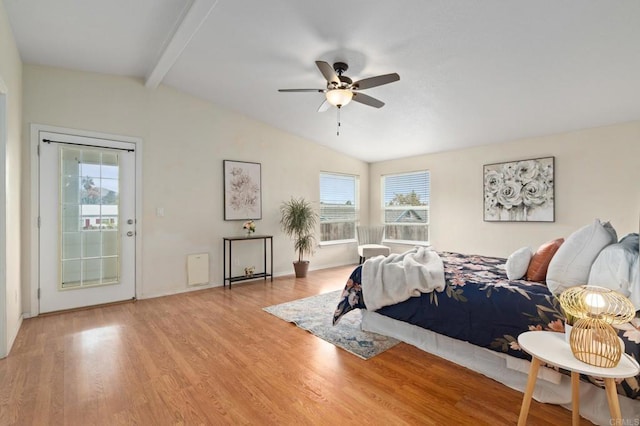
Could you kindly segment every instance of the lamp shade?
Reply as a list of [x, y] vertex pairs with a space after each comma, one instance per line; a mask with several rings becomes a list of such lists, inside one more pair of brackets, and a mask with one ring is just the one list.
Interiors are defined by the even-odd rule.
[[609, 289], [597, 286], [584, 285], [582, 286], [572, 287], [564, 291], [559, 297], [559, 301], [566, 314], [579, 318], [596, 318], [609, 324], [620, 324], [628, 322], [635, 317], [635, 308], [629, 299], [621, 294]]
[[353, 93], [349, 90], [345, 89], [333, 89], [326, 92], [326, 98], [329, 103], [337, 107], [341, 107], [347, 104], [351, 101], [353, 97]]

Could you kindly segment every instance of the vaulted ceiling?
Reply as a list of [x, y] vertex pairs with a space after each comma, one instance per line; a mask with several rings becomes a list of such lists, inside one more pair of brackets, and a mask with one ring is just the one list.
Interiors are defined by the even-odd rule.
[[[640, 119], [640, 2], [636, 0], [528, 1], [483, 0], [313, 1], [285, 0], [3, 0], [24, 63], [138, 77], [153, 91], [159, 83], [171, 86], [365, 161], [375, 161], [512, 140]], [[321, 93], [278, 93], [279, 88], [326, 88], [325, 81], [314, 61], [348, 62], [347, 75], [355, 80], [397, 71], [400, 81], [365, 91], [387, 104], [379, 109], [353, 102], [341, 109], [341, 134], [336, 136], [337, 110], [317, 111], [325, 96]]]

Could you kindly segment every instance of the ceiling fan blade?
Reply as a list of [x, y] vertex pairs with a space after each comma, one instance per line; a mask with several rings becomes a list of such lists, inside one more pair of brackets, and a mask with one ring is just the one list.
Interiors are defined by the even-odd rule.
[[368, 78], [367, 78], [354, 82], [351, 87], [355, 89], [361, 90], [379, 86], [397, 81], [400, 79], [399, 75], [396, 73], [387, 74]]
[[362, 93], [358, 93], [354, 92], [352, 100], [363, 104], [377, 108], [380, 108], [385, 105], [385, 103], [377, 99]]
[[333, 83], [337, 85], [340, 85], [340, 80], [337, 75], [332, 66], [328, 63], [324, 61], [315, 61], [316, 65], [327, 81], [329, 83]]
[[279, 92], [318, 92], [323, 93], [327, 90], [323, 89], [278, 89]]
[[328, 110], [330, 108], [331, 104], [325, 99], [321, 105], [319, 106], [318, 111], [319, 112], [324, 112]]

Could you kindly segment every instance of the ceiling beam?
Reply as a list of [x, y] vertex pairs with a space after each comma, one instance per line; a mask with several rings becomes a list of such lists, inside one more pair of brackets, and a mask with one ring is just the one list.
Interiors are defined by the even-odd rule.
[[168, 42], [165, 48], [154, 67], [146, 76], [145, 87], [153, 89], [157, 88], [171, 68], [175, 63], [190, 41], [216, 5], [219, 0], [193, 0], [192, 4]]

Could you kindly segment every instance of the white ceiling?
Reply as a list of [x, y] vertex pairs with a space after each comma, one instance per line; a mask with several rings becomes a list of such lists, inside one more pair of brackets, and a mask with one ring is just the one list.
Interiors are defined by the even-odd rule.
[[[288, 0], [3, 0], [24, 62], [143, 78], [151, 90], [161, 82], [365, 161], [376, 161], [517, 139], [640, 119], [640, 1], [482, 0], [310, 1]], [[324, 79], [313, 61], [347, 62], [350, 67], [346, 74], [355, 80], [397, 71], [400, 81], [364, 92], [387, 103], [381, 110], [353, 102], [342, 109], [340, 137], [336, 135], [336, 108], [323, 113], [316, 112], [323, 99], [322, 93], [278, 93], [278, 88], [325, 88]]]

